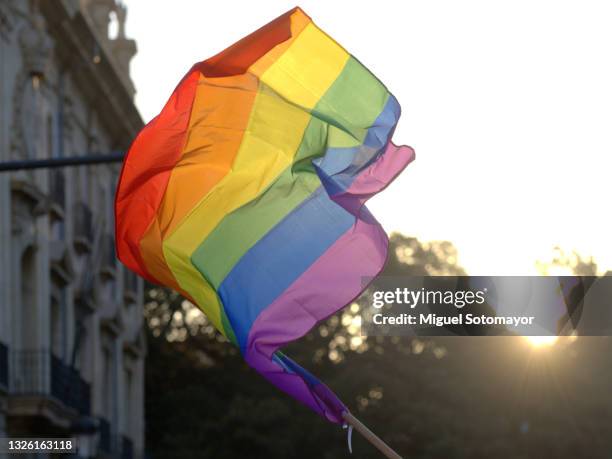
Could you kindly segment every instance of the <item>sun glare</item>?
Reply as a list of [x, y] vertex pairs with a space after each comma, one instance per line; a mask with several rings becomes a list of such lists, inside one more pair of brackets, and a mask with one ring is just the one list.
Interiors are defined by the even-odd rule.
[[532, 346], [536, 348], [547, 347], [554, 345], [556, 343], [558, 336], [527, 336], [525, 337]]

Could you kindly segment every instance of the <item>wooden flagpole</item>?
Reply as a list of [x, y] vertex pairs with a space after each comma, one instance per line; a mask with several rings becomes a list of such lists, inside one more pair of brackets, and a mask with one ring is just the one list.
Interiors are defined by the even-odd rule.
[[375, 434], [349, 412], [348, 411], [343, 413], [344, 420], [356, 430], [363, 435], [366, 440], [367, 440], [389, 459], [402, 459], [400, 455], [398, 454]]

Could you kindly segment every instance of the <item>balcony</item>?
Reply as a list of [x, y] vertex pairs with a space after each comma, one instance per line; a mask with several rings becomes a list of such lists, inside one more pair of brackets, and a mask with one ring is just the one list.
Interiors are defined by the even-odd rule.
[[16, 395], [41, 397], [45, 398], [50, 397], [60, 402], [66, 407], [86, 416], [90, 414], [90, 385], [80, 377], [79, 371], [67, 365], [48, 351], [20, 351], [12, 353], [12, 368], [11, 379], [12, 393]]
[[11, 382], [11, 389], [14, 394], [23, 395], [38, 395], [50, 393], [50, 353], [42, 351], [13, 351], [11, 354], [12, 363]]
[[59, 219], [64, 219], [65, 199], [65, 188], [66, 184], [64, 174], [60, 169], [53, 169], [49, 171], [49, 187], [50, 209], [51, 215]]
[[8, 349], [5, 344], [0, 342], [0, 384], [5, 390], [8, 389], [9, 376], [8, 359]]
[[75, 410], [82, 415], [90, 415], [90, 385], [81, 378], [78, 370], [65, 364], [58, 358], [51, 354], [51, 395], [63, 402], [67, 406]]
[[74, 245], [76, 250], [82, 253], [91, 251], [93, 239], [93, 233], [92, 212], [88, 205], [82, 202], [77, 202], [74, 207]]

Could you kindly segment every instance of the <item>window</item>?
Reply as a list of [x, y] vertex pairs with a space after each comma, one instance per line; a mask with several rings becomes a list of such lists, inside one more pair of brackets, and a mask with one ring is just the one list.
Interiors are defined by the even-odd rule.
[[36, 325], [37, 321], [36, 280], [36, 254], [33, 247], [29, 247], [22, 255], [21, 264], [21, 331], [22, 335], [21, 340], [23, 349], [34, 349], [37, 343]]
[[62, 351], [61, 341], [62, 331], [62, 318], [61, 307], [59, 303], [56, 298], [52, 298], [51, 303], [51, 348], [54, 355], [59, 358], [63, 358]]

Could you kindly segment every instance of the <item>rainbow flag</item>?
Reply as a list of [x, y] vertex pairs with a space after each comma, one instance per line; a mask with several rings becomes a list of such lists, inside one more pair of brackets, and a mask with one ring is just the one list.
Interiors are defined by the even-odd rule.
[[305, 335], [312, 327], [356, 298], [365, 289], [362, 279], [376, 276], [385, 264], [388, 241], [385, 232], [363, 203], [386, 186], [415, 157], [412, 148], [395, 146], [390, 140], [401, 112], [399, 104], [382, 83], [357, 60], [314, 24], [301, 9], [295, 8], [210, 59], [195, 64], [178, 85], [159, 115], [143, 128], [128, 151], [118, 185], [115, 204], [117, 253], [122, 262], [147, 280], [175, 289], [202, 309], [217, 329], [238, 346], [247, 362], [270, 381], [332, 422], [341, 422], [345, 405], [322, 383], [279, 351], [284, 345]]

